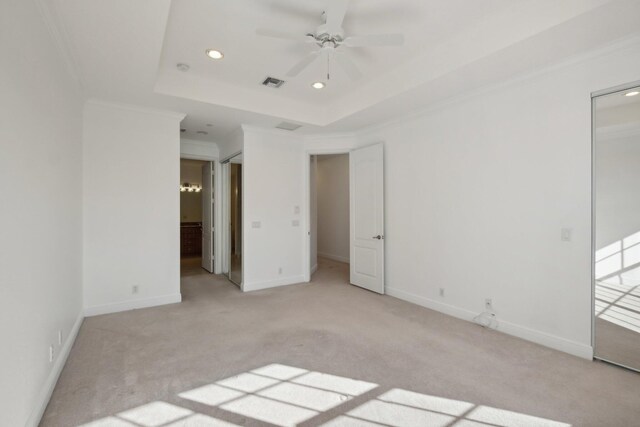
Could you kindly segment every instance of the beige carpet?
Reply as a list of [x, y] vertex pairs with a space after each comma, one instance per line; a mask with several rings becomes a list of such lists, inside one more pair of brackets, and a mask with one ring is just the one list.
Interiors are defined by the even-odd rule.
[[640, 419], [640, 375], [602, 363], [583, 360], [470, 324], [390, 297], [382, 296], [345, 284], [348, 266], [323, 259], [312, 283], [244, 294], [225, 279], [203, 273], [196, 265], [184, 269], [182, 288], [184, 303], [90, 318], [85, 320], [43, 419], [42, 426], [120, 426], [337, 425], [460, 426], [637, 426]]

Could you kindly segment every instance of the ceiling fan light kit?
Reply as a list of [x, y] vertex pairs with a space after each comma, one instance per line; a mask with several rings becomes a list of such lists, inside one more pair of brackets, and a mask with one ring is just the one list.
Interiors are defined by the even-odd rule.
[[[404, 42], [404, 36], [400, 34], [384, 34], [356, 36], [345, 36], [342, 26], [349, 4], [349, 0], [327, 0], [327, 5], [323, 14], [324, 24], [320, 25], [314, 33], [299, 34], [267, 29], [259, 29], [255, 32], [261, 36], [305, 43], [315, 44], [319, 49], [313, 51], [293, 66], [287, 73], [287, 77], [296, 77], [304, 70], [312, 65], [319, 57], [325, 57], [327, 65], [327, 83], [331, 76], [330, 67], [331, 61], [335, 62], [351, 80], [356, 80], [362, 77], [362, 73], [348, 55], [348, 51], [341, 47], [354, 48], [389, 46], [401, 46]], [[316, 82], [311, 85], [314, 89], [321, 89], [325, 87], [326, 83]]]

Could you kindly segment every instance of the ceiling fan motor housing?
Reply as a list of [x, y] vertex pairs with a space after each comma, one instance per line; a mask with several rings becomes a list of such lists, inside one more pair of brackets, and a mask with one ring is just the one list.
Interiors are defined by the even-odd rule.
[[344, 40], [343, 36], [338, 34], [331, 34], [324, 32], [318, 31], [314, 37], [318, 46], [323, 47], [331, 47], [335, 48], [342, 44]]

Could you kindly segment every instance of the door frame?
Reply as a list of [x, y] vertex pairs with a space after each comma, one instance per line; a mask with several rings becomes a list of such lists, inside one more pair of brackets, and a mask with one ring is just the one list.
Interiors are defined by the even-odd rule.
[[[219, 158], [214, 156], [188, 154], [180, 152], [179, 159], [191, 160], [208, 161], [213, 163], [214, 173], [214, 186], [213, 190], [214, 196], [214, 230], [220, 230], [221, 224], [221, 208], [220, 203], [218, 203], [221, 192], [221, 184], [220, 180], [221, 174]], [[220, 257], [218, 256], [221, 252], [222, 244], [220, 233], [214, 232], [214, 274], [220, 274], [222, 269], [222, 265]], [[178, 263], [180, 263], [180, 258], [178, 258]]]
[[631, 82], [601, 90], [596, 91], [591, 93], [590, 97], [591, 107], [591, 255], [591, 303], [590, 307], [591, 323], [591, 344], [593, 351], [593, 359], [599, 360], [639, 372], [638, 369], [619, 364], [619, 363], [596, 357], [595, 334], [595, 316], [596, 286], [595, 267], [596, 237], [596, 140], [596, 110], [595, 99], [599, 97], [625, 91], [640, 86], [640, 80]]
[[[326, 149], [310, 149], [305, 151], [304, 158], [303, 172], [304, 182], [304, 196], [305, 223], [306, 231], [304, 234], [303, 249], [304, 247], [303, 261], [304, 282], [309, 282], [311, 277], [311, 267], [310, 263], [311, 247], [311, 202], [310, 179], [311, 168], [310, 167], [311, 156], [316, 155], [330, 155], [345, 154], [350, 155], [352, 148], [328, 148]], [[350, 177], [349, 179], [349, 186], [350, 184]]]

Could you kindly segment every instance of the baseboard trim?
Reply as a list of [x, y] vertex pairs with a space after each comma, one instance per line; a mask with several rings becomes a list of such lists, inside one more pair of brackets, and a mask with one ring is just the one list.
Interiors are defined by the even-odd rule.
[[84, 311], [84, 315], [88, 317], [125, 311], [136, 309], [145, 308], [169, 304], [178, 303], [182, 301], [180, 292], [173, 294], [148, 298], [132, 300], [109, 304], [87, 307]]
[[304, 275], [297, 275], [284, 278], [260, 282], [246, 283], [243, 284], [243, 291], [248, 292], [260, 290], [289, 285], [301, 283], [305, 281]]
[[84, 319], [84, 314], [80, 312], [69, 333], [64, 343], [61, 347], [58, 356], [54, 362], [51, 371], [44, 384], [37, 398], [35, 408], [26, 422], [25, 426], [30, 427], [37, 427], [39, 424], [48, 404], [59, 377], [65, 365], [71, 349], [75, 341], [81, 325]]
[[349, 264], [350, 263], [350, 259], [349, 258], [331, 254], [323, 253], [318, 252], [318, 257], [321, 257], [340, 262]]
[[[593, 347], [536, 330], [513, 323], [498, 319], [499, 323], [498, 331], [532, 342], [579, 357], [590, 360], [593, 358]], [[396, 288], [388, 287], [385, 290], [387, 295], [394, 297], [467, 321], [473, 321], [473, 319], [478, 313], [447, 304], [417, 295]]]
[[316, 264], [312, 266], [310, 273], [311, 275], [315, 273], [316, 272], [318, 268], [318, 264], [316, 262]]

